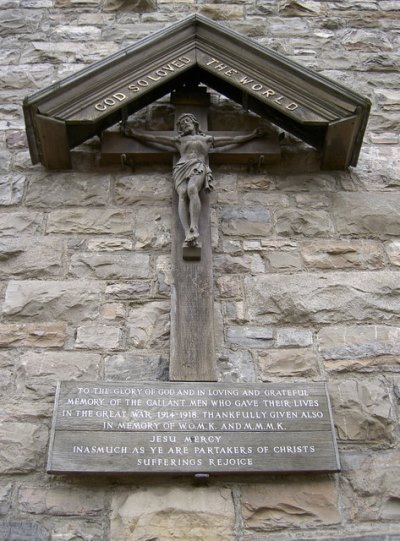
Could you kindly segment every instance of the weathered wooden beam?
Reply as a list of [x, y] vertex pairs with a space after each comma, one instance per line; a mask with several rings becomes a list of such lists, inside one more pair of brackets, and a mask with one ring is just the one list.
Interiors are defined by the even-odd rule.
[[[123, 160], [130, 165], [140, 164], [152, 163], [171, 163], [173, 156], [170, 148], [165, 148], [159, 145], [145, 143], [125, 136], [117, 132], [103, 132], [101, 146], [101, 165], [118, 164]], [[210, 164], [229, 163], [241, 164], [255, 163], [262, 159], [263, 164], [270, 164], [279, 162], [281, 156], [278, 137], [274, 134], [267, 135], [240, 145], [234, 145], [212, 149], [209, 154]], [[227, 135], [231, 136], [242, 135], [247, 132], [219, 131], [211, 131], [211, 135], [218, 136]], [[153, 131], [155, 135], [172, 135], [176, 132], [160, 131]]]
[[[172, 255], [173, 280], [171, 295], [171, 326], [170, 349], [170, 380], [175, 381], [216, 381], [216, 363], [214, 339], [214, 304], [211, 235], [208, 195], [201, 191], [201, 200], [200, 233], [202, 244], [200, 260], [188, 260], [183, 258], [182, 247], [184, 239], [184, 232], [178, 216], [178, 197], [174, 189], [173, 202]], [[175, 99], [175, 114], [177, 119], [183, 112], [189, 112], [196, 115], [202, 129], [206, 131], [207, 125], [207, 107], [193, 105], [193, 94], [187, 94], [179, 99]]]

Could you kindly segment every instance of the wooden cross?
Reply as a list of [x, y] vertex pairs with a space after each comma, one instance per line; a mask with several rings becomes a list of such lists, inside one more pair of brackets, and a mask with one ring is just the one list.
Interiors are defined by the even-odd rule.
[[[208, 196], [202, 189], [200, 193], [201, 205], [199, 228], [202, 241], [201, 256], [197, 246], [185, 250], [185, 235], [178, 212], [178, 194], [173, 189], [172, 260], [173, 278], [171, 298], [170, 381], [217, 381], [214, 336], [214, 306], [211, 237]], [[102, 140], [102, 163], [117, 163], [122, 159], [124, 163], [143, 163], [171, 161], [173, 154], [170, 150], [116, 133], [104, 133]], [[280, 156], [278, 139], [266, 141], [263, 137], [238, 146], [210, 150], [209, 157], [211, 163], [226, 161], [228, 156], [231, 163], [268, 162], [276, 162]], [[209, 96], [203, 86], [174, 92], [170, 98], [175, 107], [175, 120], [185, 113], [195, 114], [202, 131], [207, 131], [207, 115], [209, 107]], [[209, 132], [209, 134], [218, 137], [225, 135], [235, 136], [235, 132]], [[149, 132], [153, 134], [173, 137], [176, 132]]]

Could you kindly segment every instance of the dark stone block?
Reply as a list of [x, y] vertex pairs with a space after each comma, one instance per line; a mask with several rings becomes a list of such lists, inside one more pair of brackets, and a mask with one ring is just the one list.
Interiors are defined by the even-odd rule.
[[223, 209], [222, 213], [222, 217], [223, 221], [244, 220], [248, 222], [269, 223], [271, 220], [271, 216], [268, 210], [263, 207], [248, 207], [234, 206], [230, 206]]
[[6, 520], [7, 521], [0, 521], [0, 541], [50, 541], [50, 535], [44, 527], [35, 522], [14, 520], [10, 521]]
[[110, 356], [106, 359], [105, 370], [106, 379], [110, 381], [144, 381], [149, 380], [168, 381], [169, 377], [168, 371], [169, 365], [169, 361], [166, 357], [157, 354], [149, 355], [128, 354], [124, 355], [118, 354]]

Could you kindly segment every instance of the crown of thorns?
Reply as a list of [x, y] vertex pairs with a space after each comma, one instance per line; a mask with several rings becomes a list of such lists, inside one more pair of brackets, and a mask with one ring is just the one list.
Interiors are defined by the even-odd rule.
[[196, 133], [199, 133], [199, 123], [197, 119], [193, 114], [189, 113], [185, 113], [181, 115], [180, 116], [177, 120], [176, 125], [178, 131], [180, 131], [180, 125], [181, 121], [185, 118], [190, 118], [192, 121], [195, 127]]

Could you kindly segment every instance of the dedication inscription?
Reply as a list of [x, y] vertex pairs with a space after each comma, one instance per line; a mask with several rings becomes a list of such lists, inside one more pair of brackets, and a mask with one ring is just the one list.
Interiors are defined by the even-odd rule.
[[186, 473], [336, 471], [340, 469], [327, 391], [323, 383], [257, 385], [253, 384], [186, 383], [98, 382], [85, 383], [73, 381], [59, 383], [57, 390], [47, 469], [49, 473], [79, 472]]

